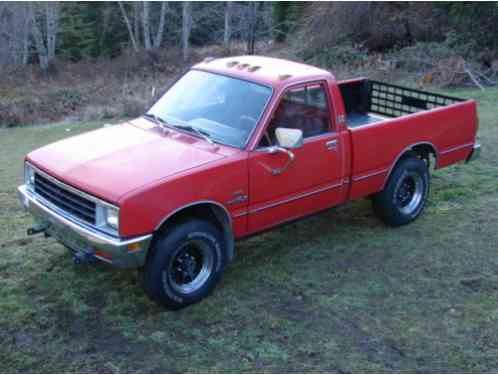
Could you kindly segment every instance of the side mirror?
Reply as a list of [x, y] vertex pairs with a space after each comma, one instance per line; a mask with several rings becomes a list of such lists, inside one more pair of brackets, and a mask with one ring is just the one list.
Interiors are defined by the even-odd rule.
[[278, 142], [278, 146], [288, 149], [300, 148], [303, 144], [303, 133], [300, 129], [295, 129], [279, 127], [275, 130], [275, 134], [277, 142]]
[[302, 147], [303, 143], [303, 135], [302, 131], [298, 129], [284, 128], [279, 127], [275, 131], [276, 140], [278, 145], [272, 146], [267, 149], [267, 152], [271, 154], [275, 154], [279, 152], [282, 152], [288, 155], [288, 161], [283, 167], [279, 168], [272, 168], [263, 164], [263, 168], [264, 166], [273, 176], [279, 175], [286, 171], [293, 161], [294, 161], [295, 157], [294, 153], [289, 150]]

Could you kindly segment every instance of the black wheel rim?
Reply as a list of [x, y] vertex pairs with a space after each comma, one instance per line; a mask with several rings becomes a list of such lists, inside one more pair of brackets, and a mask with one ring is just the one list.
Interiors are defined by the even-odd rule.
[[167, 270], [167, 274], [169, 282], [173, 289], [182, 294], [189, 294], [195, 292], [203, 286], [212, 274], [214, 261], [213, 254], [209, 245], [203, 241], [197, 240], [189, 240], [183, 244], [176, 250], [174, 255], [171, 259]]
[[424, 185], [423, 180], [421, 175], [415, 172], [409, 172], [402, 178], [397, 187], [395, 191], [395, 203], [398, 208], [402, 213], [406, 214], [410, 214], [417, 210], [419, 206], [422, 201], [424, 193]]

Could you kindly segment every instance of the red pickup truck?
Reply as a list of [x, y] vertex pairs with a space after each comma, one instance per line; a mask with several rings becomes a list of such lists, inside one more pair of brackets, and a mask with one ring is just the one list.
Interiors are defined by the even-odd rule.
[[201, 300], [214, 288], [227, 264], [234, 257], [234, 241], [296, 219], [360, 198], [371, 198], [374, 211], [387, 225], [397, 226], [409, 223], [421, 215], [429, 190], [429, 164], [439, 168], [478, 157], [476, 102], [361, 78], [338, 82], [330, 72], [306, 65], [267, 57], [243, 56], [220, 59], [208, 59], [193, 67], [173, 84], [143, 117], [60, 141], [31, 152], [25, 159], [25, 184], [19, 187], [21, 203], [35, 216], [37, 224], [28, 230], [29, 234], [43, 233], [54, 237], [72, 251], [76, 263], [98, 259], [114, 266], [138, 268], [144, 290], [154, 300], [166, 307], [176, 309]]

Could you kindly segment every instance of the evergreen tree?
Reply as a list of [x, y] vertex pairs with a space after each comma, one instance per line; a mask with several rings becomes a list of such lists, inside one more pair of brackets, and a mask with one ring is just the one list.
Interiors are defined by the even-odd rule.
[[298, 20], [301, 15], [301, 11], [305, 3], [299, 2], [282, 1], [280, 2], [272, 2], [272, 16], [274, 32], [274, 40], [278, 42], [282, 42], [286, 39], [289, 34], [293, 33], [296, 29], [297, 24]]

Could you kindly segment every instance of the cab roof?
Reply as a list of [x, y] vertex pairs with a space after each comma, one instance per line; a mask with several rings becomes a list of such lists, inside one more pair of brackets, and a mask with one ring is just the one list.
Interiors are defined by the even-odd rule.
[[275, 88], [286, 84], [299, 82], [303, 80], [324, 79], [335, 80], [332, 74], [327, 71], [313, 66], [282, 59], [251, 55], [249, 56], [240, 56], [214, 59], [208, 58], [193, 67], [193, 68], [231, 76], [271, 86]]

